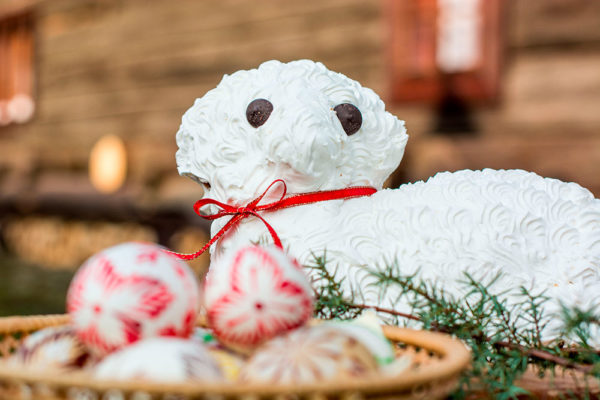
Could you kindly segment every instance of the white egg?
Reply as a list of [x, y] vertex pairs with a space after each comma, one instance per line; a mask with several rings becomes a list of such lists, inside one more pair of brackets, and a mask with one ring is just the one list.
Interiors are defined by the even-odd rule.
[[187, 380], [202, 381], [218, 381], [223, 380], [223, 374], [217, 363], [202, 343], [196, 340], [189, 340], [178, 338], [153, 338], [136, 343], [107, 356], [95, 367], [94, 378], [102, 380], [132, 380], [136, 379], [160, 382], [182, 382]]

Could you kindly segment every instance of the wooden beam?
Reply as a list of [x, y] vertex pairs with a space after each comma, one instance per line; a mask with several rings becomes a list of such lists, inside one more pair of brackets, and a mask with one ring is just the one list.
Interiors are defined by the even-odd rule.
[[31, 11], [49, 1], [50, 0], [0, 0], [0, 19], [6, 19], [21, 15], [22, 14], [31, 12]]

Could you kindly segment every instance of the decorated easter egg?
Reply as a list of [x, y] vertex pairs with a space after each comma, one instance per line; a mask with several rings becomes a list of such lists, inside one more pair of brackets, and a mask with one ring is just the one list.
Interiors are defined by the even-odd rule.
[[203, 327], [195, 327], [191, 336], [193, 339], [201, 341], [208, 349], [214, 348], [219, 349], [223, 349], [224, 347], [218, 340], [215, 336], [211, 329]]
[[334, 329], [338, 329], [344, 333], [353, 337], [364, 345], [372, 353], [379, 365], [384, 365], [391, 364], [395, 359], [395, 351], [390, 341], [385, 336], [381, 327], [380, 322], [376, 314], [371, 311], [367, 311], [358, 318], [347, 321], [329, 321], [323, 324]]
[[302, 326], [312, 316], [313, 302], [313, 292], [307, 277], [298, 263], [276, 247], [247, 246], [223, 256], [212, 264], [205, 283], [204, 297], [208, 322], [216, 337], [227, 345], [242, 351], [252, 349], [267, 340], [277, 335]]
[[377, 362], [368, 349], [353, 337], [345, 334], [341, 331], [323, 326], [301, 328], [284, 336], [278, 337], [264, 344], [250, 359], [244, 366], [240, 372], [240, 380], [246, 382], [281, 384], [306, 384], [335, 379], [347, 379], [367, 376], [376, 372], [378, 367]]
[[90, 364], [92, 357], [90, 353], [77, 336], [75, 330], [69, 326], [61, 326], [59, 327], [50, 327], [36, 332], [25, 338], [18, 349], [9, 359], [9, 363], [34, 370], [42, 371], [61, 372], [82, 368]]
[[221, 368], [226, 379], [230, 381], [236, 381], [241, 369], [245, 362], [245, 356], [226, 347], [216, 338], [211, 329], [196, 327], [192, 334], [192, 338], [201, 342], [208, 350], [208, 351], [214, 358]]
[[215, 359], [225, 378], [229, 381], [236, 381], [242, 368], [246, 361], [246, 360], [243, 356], [228, 349], [212, 347], [208, 349], [211, 356]]
[[227, 380], [232, 381], [236, 381], [242, 366], [245, 362], [245, 356], [235, 352], [221, 344], [210, 329], [200, 327], [196, 327], [193, 332], [192, 338], [203, 343], [218, 364]]
[[141, 341], [117, 351], [105, 357], [96, 367], [94, 371], [94, 377], [103, 380], [130, 380], [137, 379], [164, 382], [181, 382], [189, 380], [206, 382], [223, 380], [223, 375], [217, 363], [200, 341], [190, 339], [157, 337]]
[[199, 288], [193, 272], [184, 262], [165, 252], [158, 245], [142, 243], [125, 243], [104, 250], [93, 256], [83, 264], [71, 282], [67, 297], [67, 309], [79, 337], [95, 354], [104, 355], [138, 340], [159, 336], [187, 337], [192, 333], [199, 307]]
[[355, 319], [346, 321], [326, 321], [323, 325], [334, 329], [338, 329], [345, 334], [353, 337], [366, 347], [371, 353], [379, 365], [379, 372], [384, 375], [395, 376], [401, 375], [405, 371], [413, 364], [413, 357], [409, 354], [405, 354], [398, 358], [393, 345], [386, 337], [381, 326], [381, 322], [374, 311], [369, 310], [365, 312], [359, 317]]

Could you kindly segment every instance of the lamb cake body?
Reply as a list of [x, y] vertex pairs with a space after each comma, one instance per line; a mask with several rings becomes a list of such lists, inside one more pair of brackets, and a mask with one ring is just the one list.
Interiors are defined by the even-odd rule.
[[[600, 202], [589, 191], [574, 183], [566, 183], [520, 170], [495, 170], [446, 172], [440, 173], [426, 181], [403, 185], [396, 189], [382, 189], [384, 181], [400, 164], [408, 138], [404, 123], [386, 111], [383, 101], [371, 90], [341, 74], [329, 71], [324, 65], [307, 60], [285, 63], [267, 61], [255, 69], [226, 75], [218, 86], [196, 101], [185, 114], [176, 137], [179, 148], [176, 157], [179, 172], [203, 184], [206, 197], [237, 207], [246, 205], [259, 196], [278, 178], [286, 182], [288, 195], [369, 185], [379, 190], [371, 196], [319, 202], [261, 213], [276, 232], [286, 250], [303, 264], [312, 264], [315, 255], [326, 254], [329, 268], [344, 278], [344, 289], [360, 302], [408, 311], [406, 303], [396, 301], [397, 293], [390, 291], [382, 296], [367, 268], [398, 268], [402, 274], [414, 274], [439, 284], [448, 293], [461, 297], [465, 272], [482, 282], [502, 273], [494, 288], [498, 292], [523, 286], [535, 293], [545, 292], [550, 298], [545, 313], [556, 313], [561, 304], [589, 308], [600, 303]], [[211, 247], [212, 258], [249, 243], [268, 243], [274, 241], [262, 221], [253, 217], [244, 219]], [[554, 319], [543, 333], [546, 340], [555, 337], [560, 327], [559, 319]], [[227, 223], [229, 217], [213, 221], [211, 229], [213, 236]], [[268, 190], [263, 202], [277, 200], [277, 190]], [[214, 213], [218, 209], [213, 205], [204, 209]], [[595, 344], [600, 343], [600, 335], [595, 334]]]

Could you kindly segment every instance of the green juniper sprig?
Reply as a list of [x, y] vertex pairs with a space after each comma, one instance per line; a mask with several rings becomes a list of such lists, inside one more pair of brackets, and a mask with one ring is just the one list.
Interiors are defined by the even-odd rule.
[[600, 352], [590, 346], [591, 326], [600, 324], [600, 315], [592, 310], [571, 309], [563, 307], [562, 316], [565, 328], [562, 337], [575, 339], [575, 346], [566, 347], [564, 341], [543, 342], [542, 334], [551, 317], [544, 314], [544, 304], [550, 300], [544, 293], [534, 294], [523, 287], [516, 289], [515, 294], [522, 299], [520, 303], [509, 305], [507, 299], [508, 292], [494, 293], [493, 288], [501, 275], [497, 275], [485, 282], [481, 282], [466, 274], [463, 284], [467, 295], [457, 298], [451, 296], [433, 282], [422, 281], [415, 275], [403, 275], [396, 264], [384, 269], [368, 269], [368, 273], [374, 278], [382, 296], [391, 288], [397, 288], [398, 300], [404, 298], [411, 309], [411, 313], [358, 303], [355, 298], [342, 289], [344, 278], [339, 276], [327, 263], [325, 254], [306, 267], [312, 270], [316, 284], [316, 316], [325, 319], [339, 318], [344, 319], [354, 318], [367, 308], [391, 316], [397, 325], [411, 321], [426, 329], [450, 334], [461, 340], [472, 349], [472, 367], [463, 374], [458, 390], [452, 394], [453, 398], [465, 398], [477, 392], [490, 394], [499, 399], [511, 399], [529, 394], [515, 383], [531, 364], [536, 366], [540, 375], [553, 374], [556, 366], [577, 370], [586, 376], [600, 378]]
[[315, 305], [315, 315], [322, 319], [332, 319], [336, 318], [343, 319], [352, 319], [358, 316], [363, 310], [352, 303], [354, 298], [346, 299], [345, 294], [342, 288], [343, 278], [336, 278], [337, 271], [329, 272], [326, 266], [326, 253], [322, 256], [313, 255], [314, 259], [314, 265], [309, 265], [306, 267], [317, 272], [317, 276], [315, 280], [318, 283], [313, 285], [316, 300]]

